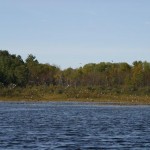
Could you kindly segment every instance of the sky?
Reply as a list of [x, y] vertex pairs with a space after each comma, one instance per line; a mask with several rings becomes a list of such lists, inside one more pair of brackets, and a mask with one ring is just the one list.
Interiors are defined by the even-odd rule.
[[26, 59], [29, 54], [34, 54], [40, 63], [48, 63], [52, 65], [56, 65], [63, 69], [70, 67], [75, 68], [82, 66], [88, 63], [111, 62], [126, 62], [132, 64], [133, 61], [138, 60], [150, 62], [150, 0], [0, 0], [0, 50], [7, 50], [12, 54], [21, 55], [24, 60]]

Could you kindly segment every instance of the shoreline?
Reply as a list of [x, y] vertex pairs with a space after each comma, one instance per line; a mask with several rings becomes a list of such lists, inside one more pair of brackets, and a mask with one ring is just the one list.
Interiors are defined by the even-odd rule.
[[39, 98], [31, 99], [26, 99], [19, 97], [21, 98], [17, 97], [18, 98], [12, 97], [13, 98], [7, 97], [0, 97], [0, 102], [8, 102], [12, 103], [15, 102], [32, 103], [32, 102], [37, 103], [51, 102], [55, 102], [62, 103], [60, 102], [72, 103], [70, 102], [75, 103], [91, 103], [91, 104], [93, 103], [101, 105], [122, 105], [120, 106], [127, 105], [131, 106], [136, 105], [148, 105], [146, 106], [150, 105], [150, 101], [141, 101], [143, 100], [139, 101], [134, 100], [136, 101], [129, 99], [131, 100], [119, 100], [111, 99], [95, 98], [77, 98], [79, 99], [75, 98], [61, 98], [47, 99], [43, 98], [37, 99]]

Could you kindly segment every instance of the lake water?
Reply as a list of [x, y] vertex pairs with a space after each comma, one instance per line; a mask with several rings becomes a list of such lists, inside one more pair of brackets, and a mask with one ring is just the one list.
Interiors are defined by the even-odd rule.
[[120, 150], [125, 149], [134, 149], [138, 150], [145, 149], [150, 149], [150, 106], [122, 106], [100, 105], [85, 103], [67, 103], [63, 102], [33, 103], [8, 103], [0, 102], [0, 149], [13, 150], [22, 150], [26, 149], [45, 150], [99, 150], [116, 149]]

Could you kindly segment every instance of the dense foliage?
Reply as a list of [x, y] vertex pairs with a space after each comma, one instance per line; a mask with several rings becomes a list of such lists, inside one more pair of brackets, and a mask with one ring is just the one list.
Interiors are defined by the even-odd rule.
[[[131, 65], [127, 63], [111, 63], [101, 62], [97, 64], [93, 63], [87, 64], [82, 67], [74, 69], [73, 68], [69, 68], [62, 70], [58, 67], [53, 65], [47, 64], [43, 64], [39, 63], [35, 56], [34, 57], [31, 53], [24, 62], [21, 57], [22, 56], [11, 54], [5, 50], [0, 50], [0, 88], [7, 88], [12, 89], [22, 87], [31, 87], [36, 86], [53, 87], [48, 90], [52, 92], [65, 93], [69, 97], [88, 97], [88, 94], [91, 93], [93, 97], [98, 97], [104, 93], [113, 93], [111, 92], [120, 93], [132, 93], [139, 90], [148, 95], [150, 91], [150, 63], [146, 62], [136, 61]], [[57, 86], [57, 90], [53, 88]]]

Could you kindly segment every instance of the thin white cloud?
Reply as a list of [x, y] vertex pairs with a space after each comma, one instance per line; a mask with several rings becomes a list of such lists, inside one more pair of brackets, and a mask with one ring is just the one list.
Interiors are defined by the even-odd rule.
[[96, 11], [91, 9], [92, 10], [89, 9], [84, 11], [83, 12], [84, 15], [96, 16], [97, 14], [97, 12]]
[[91, 10], [91, 11], [88, 12], [90, 15], [95, 16], [98, 14], [96, 12]]
[[150, 21], [146, 21], [145, 24], [146, 25], [150, 25]]

